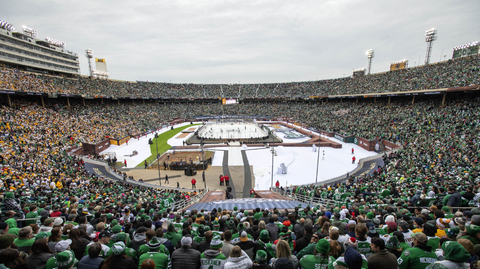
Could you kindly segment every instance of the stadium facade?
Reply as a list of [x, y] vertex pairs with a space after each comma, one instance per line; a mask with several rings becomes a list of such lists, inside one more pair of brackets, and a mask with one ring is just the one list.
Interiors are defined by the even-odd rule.
[[67, 50], [64, 43], [47, 37], [45, 40], [37, 39], [35, 30], [25, 27], [23, 32], [15, 31], [13, 27], [7, 23], [2, 21], [0, 24], [0, 64], [7, 67], [14, 67], [23, 69], [27, 71], [57, 74], [61, 74], [80, 75], [79, 57], [77, 53]]

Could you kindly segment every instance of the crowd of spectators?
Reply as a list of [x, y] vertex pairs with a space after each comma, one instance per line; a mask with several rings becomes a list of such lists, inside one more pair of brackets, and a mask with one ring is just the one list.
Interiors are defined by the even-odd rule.
[[0, 90], [7, 90], [92, 96], [124, 97], [174, 98], [272, 98], [281, 97], [286, 98], [334, 95], [396, 92], [469, 86], [479, 84], [479, 71], [480, 59], [478, 55], [463, 58], [422, 66], [358, 77], [351, 77], [313, 81], [259, 84], [198, 84], [155, 82], [130, 82], [96, 79], [86, 77], [68, 78], [28, 73], [18, 70], [9, 70], [5, 69], [0, 72]]
[[[480, 179], [478, 159], [480, 155], [480, 110], [478, 93], [448, 96], [444, 107], [438, 99], [398, 100], [391, 103], [362, 101], [358, 103], [334, 100], [322, 103], [298, 102], [261, 102], [224, 106], [220, 104], [153, 103], [89, 104], [78, 103], [73, 98], [71, 106], [49, 99], [44, 107], [38, 104], [14, 100], [12, 106], [2, 105], [0, 109], [0, 188], [2, 195], [0, 228], [0, 264], [9, 268], [132, 268], [269, 268], [380, 268], [413, 268], [477, 268], [480, 251]], [[314, 130], [321, 130], [371, 139], [380, 138], [398, 144], [402, 148], [383, 157], [385, 165], [365, 177], [352, 177], [346, 182], [327, 185], [296, 186], [288, 191], [308, 196], [334, 200], [334, 206], [301, 208], [289, 212], [272, 209], [249, 211], [241, 210], [187, 211], [172, 211], [172, 203], [194, 194], [176, 190], [150, 189], [105, 181], [87, 172], [80, 157], [67, 154], [67, 149], [86, 143], [95, 143], [108, 138], [122, 138], [152, 131], [174, 118], [192, 119], [196, 116], [213, 116], [217, 115], [266, 115], [274, 117], [288, 116]], [[325, 84], [336, 94], [361, 91], [368, 92], [421, 89], [478, 84], [478, 56], [438, 64], [358, 78], [349, 78], [319, 82], [312, 88], [313, 82], [247, 85], [186, 85], [138, 82], [93, 81], [88, 78], [70, 79], [33, 74], [12, 70], [1, 70], [0, 84], [3, 89], [52, 93], [62, 91], [69, 94], [106, 95], [118, 93], [134, 96], [156, 96], [164, 94], [170, 97], [211, 97], [217, 94], [245, 94], [287, 96], [294, 93], [311, 94]], [[473, 210], [457, 210], [462, 206], [471, 206]], [[16, 221], [24, 217], [34, 219], [30, 221]]]

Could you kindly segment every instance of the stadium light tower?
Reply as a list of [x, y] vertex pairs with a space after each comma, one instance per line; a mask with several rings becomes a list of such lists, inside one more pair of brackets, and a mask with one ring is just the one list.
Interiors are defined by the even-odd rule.
[[93, 71], [91, 63], [91, 59], [93, 58], [93, 50], [89, 49], [86, 49], [86, 56], [88, 63], [89, 67], [90, 77], [93, 77]]
[[437, 38], [437, 30], [434, 28], [431, 29], [426, 31], [425, 36], [425, 42], [427, 42], [427, 47], [425, 61], [425, 65], [428, 65], [430, 60], [431, 53], [433, 41], [435, 41]]
[[371, 49], [367, 51], [366, 54], [367, 57], [369, 62], [368, 65], [368, 74], [370, 74], [371, 70], [371, 66], [372, 58], [374, 58], [375, 54], [374, 56], [374, 51], [375, 50]]
[[35, 30], [24, 25], [23, 27], [22, 25], [22, 29], [25, 35], [29, 36], [33, 38], [35, 38], [37, 35], [39, 33]]

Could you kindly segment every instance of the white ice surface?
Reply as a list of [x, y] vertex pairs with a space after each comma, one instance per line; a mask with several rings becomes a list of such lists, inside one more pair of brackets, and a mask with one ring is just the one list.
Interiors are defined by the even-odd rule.
[[[315, 182], [315, 177], [317, 158], [317, 152], [313, 152], [311, 147], [275, 147], [277, 155], [274, 158], [274, 165], [273, 182], [280, 181], [281, 186], [304, 184]], [[318, 177], [318, 183], [344, 174], [355, 169], [360, 159], [377, 154], [374, 152], [369, 152], [354, 144], [349, 144], [341, 142], [333, 138], [327, 138], [344, 146], [339, 149], [328, 147], [320, 148], [320, 157]], [[241, 155], [241, 150], [246, 150], [249, 164], [253, 166], [253, 171], [255, 178], [255, 190], [264, 190], [269, 188], [271, 183], [272, 157], [270, 149], [249, 147], [245, 149], [241, 147], [220, 147], [209, 149], [215, 151], [212, 166], [223, 166], [223, 161], [224, 151], [227, 150], [229, 155], [229, 166], [244, 165]], [[152, 154], [147, 140], [154, 137], [153, 133], [138, 139], [131, 139], [127, 145], [125, 144], [118, 146], [112, 145], [101, 153], [115, 152], [119, 162], [127, 161], [127, 167], [132, 168], [141, 163]], [[184, 139], [174, 138], [182, 133], [180, 133], [173, 138], [168, 140], [168, 143], [173, 146], [181, 146]], [[281, 163], [285, 164], [287, 168], [287, 174], [276, 174]], [[310, 138], [304, 138], [302, 139], [284, 139], [284, 143], [301, 142]], [[352, 164], [352, 158], [351, 149], [355, 149], [356, 164]], [[131, 154], [134, 150], [138, 150], [138, 155], [131, 157], [123, 155]], [[163, 128], [157, 132], [162, 133], [171, 129], [169, 128]], [[175, 128], [190, 124], [188, 123], [183, 123], [174, 126]], [[276, 135], [283, 138], [283, 133], [277, 131]], [[325, 156], [322, 160], [323, 154], [325, 150]]]

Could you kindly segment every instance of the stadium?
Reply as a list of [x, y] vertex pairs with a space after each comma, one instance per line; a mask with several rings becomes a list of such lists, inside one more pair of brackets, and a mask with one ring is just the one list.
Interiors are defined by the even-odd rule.
[[480, 253], [480, 165], [480, 60], [478, 42], [455, 48], [451, 59], [409, 68], [405, 61], [391, 63], [391, 71], [371, 74], [357, 69], [351, 77], [299, 82], [245, 84], [201, 84], [110, 80], [105, 65], [92, 76], [81, 75], [78, 54], [67, 50], [61, 41], [36, 39], [31, 28], [15, 31], [11, 24], [0, 21], [0, 157], [1, 179], [0, 263], [8, 267], [17, 262], [31, 268], [91, 268], [81, 262], [101, 258], [100, 268], [145, 268], [152, 260], [155, 268], [219, 268], [377, 268], [380, 253], [384, 253], [385, 269], [394, 263], [401, 269], [420, 264], [412, 258], [421, 249], [424, 268], [440, 263], [463, 268], [476, 268]]

